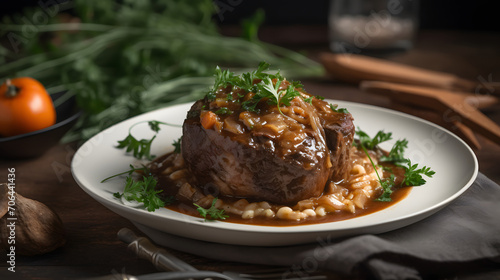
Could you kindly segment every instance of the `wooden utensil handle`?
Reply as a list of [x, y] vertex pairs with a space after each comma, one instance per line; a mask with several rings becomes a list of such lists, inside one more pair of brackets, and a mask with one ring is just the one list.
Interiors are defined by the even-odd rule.
[[474, 107], [469, 104], [464, 97], [453, 92], [432, 88], [384, 82], [376, 81], [365, 81], [360, 84], [360, 88], [366, 91], [390, 97], [399, 100], [407, 100], [407, 102], [435, 110], [443, 114], [447, 114], [449, 118], [453, 117], [457, 117], [459, 121], [466, 125], [470, 128], [496, 143], [500, 145], [500, 126], [498, 125]]
[[434, 87], [446, 89], [470, 91], [476, 88], [477, 83], [464, 79], [462, 79], [452, 74], [428, 70], [376, 58], [352, 54], [343, 54], [323, 53], [320, 57], [321, 61], [328, 72], [341, 79], [353, 82], [359, 82], [363, 80], [375, 80]]

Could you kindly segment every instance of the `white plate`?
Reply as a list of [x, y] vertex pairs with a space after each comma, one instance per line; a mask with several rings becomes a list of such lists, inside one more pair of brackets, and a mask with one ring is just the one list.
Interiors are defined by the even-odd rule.
[[[165, 108], [144, 114], [124, 121], [96, 135], [79, 148], [72, 161], [72, 170], [74, 178], [85, 192], [111, 210], [132, 221], [163, 232], [190, 238], [219, 243], [256, 246], [278, 246], [313, 242], [319, 238], [333, 238], [364, 234], [375, 234], [397, 229], [416, 222], [427, 217], [441, 209], [458, 197], [472, 184], [478, 173], [477, 159], [471, 149], [460, 139], [446, 130], [431, 123], [415, 117], [390, 110], [361, 104], [331, 100], [326, 100], [349, 110], [354, 117], [356, 126], [373, 136], [380, 130], [393, 133], [393, 141], [383, 144], [382, 148], [389, 149], [396, 140], [403, 138], [410, 140], [406, 155], [414, 162], [418, 162], [420, 166], [429, 166], [437, 173], [423, 186], [415, 187], [405, 199], [395, 205], [375, 213], [343, 221], [321, 224], [287, 227], [257, 226], [229, 223], [218, 221], [210, 222], [163, 208], [154, 212], [124, 204], [113, 196], [113, 192], [122, 192], [124, 185], [124, 176], [101, 183], [105, 177], [128, 170], [130, 164], [138, 164], [137, 160], [123, 151], [115, 148], [117, 141], [126, 137], [131, 126], [139, 121], [156, 120], [181, 125], [191, 104], [184, 104]], [[173, 150], [172, 142], [181, 137], [181, 127], [161, 126], [161, 130], [153, 144], [152, 154], [160, 155]], [[153, 134], [146, 123], [135, 127], [132, 132], [136, 138], [149, 139]]]

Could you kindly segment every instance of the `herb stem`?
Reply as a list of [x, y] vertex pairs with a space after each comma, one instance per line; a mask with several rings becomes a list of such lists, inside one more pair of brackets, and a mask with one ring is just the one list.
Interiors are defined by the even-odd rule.
[[106, 39], [98, 38], [100, 39], [93, 42], [89, 42], [87, 47], [75, 52], [72, 52], [64, 56], [51, 60], [41, 63], [35, 65], [19, 72], [19, 75], [31, 76], [38, 72], [42, 72], [46, 70], [52, 69], [56, 69], [56, 67], [75, 60], [86, 57], [99, 52], [107, 47], [111, 43], [119, 39], [123, 36], [127, 36], [127, 33], [110, 34], [113, 35], [106, 34], [102, 37], [111, 37]]
[[[133, 125], [129, 127], [129, 131], [128, 129], [129, 134], [133, 134], [131, 132], [134, 127], [140, 124], [147, 123], [151, 122], [151, 120], [144, 120], [146, 121], [141, 121], [133, 124]], [[167, 123], [168, 122], [154, 121], [155, 122], [159, 124], [161, 124], [171, 126], [178, 127], [182, 127], [182, 125]]]
[[131, 169], [127, 171], [121, 172], [117, 174], [113, 175], [102, 180], [101, 183], [105, 183], [104, 182], [116, 177], [126, 174], [131, 174], [133, 172], [141, 170], [146, 171], [148, 170], [147, 167], [139, 168], [134, 168], [131, 164]]
[[53, 104], [55, 108], [59, 107], [62, 104], [68, 100], [72, 97], [76, 95], [76, 92], [71, 90], [68, 90], [61, 96], [54, 101]]
[[[73, 23], [62, 23], [42, 25], [33, 25], [32, 27], [38, 32], [47, 32], [68, 31], [107, 31], [111, 29], [116, 28], [116, 26], [100, 24], [90, 23], [83, 23], [75, 22]], [[25, 27], [24, 25], [12, 24], [0, 24], [1, 28], [6, 31], [22, 31]]]
[[380, 176], [377, 170], [376, 166], [373, 161], [367, 150], [362, 143], [360, 143], [360, 147], [362, 148], [364, 152], [367, 156], [371, 163], [374, 169], [380, 183], [382, 183], [381, 177]]

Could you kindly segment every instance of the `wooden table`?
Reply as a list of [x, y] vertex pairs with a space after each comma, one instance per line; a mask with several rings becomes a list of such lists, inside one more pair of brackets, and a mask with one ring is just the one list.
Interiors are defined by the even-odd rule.
[[[4, 252], [0, 258], [0, 279], [70, 279], [110, 274], [114, 271], [140, 274], [156, 272], [155, 268], [148, 262], [136, 258], [116, 236], [119, 229], [126, 227], [133, 229], [136, 233], [141, 234], [129, 221], [117, 215], [95, 201], [82, 191], [72, 178], [69, 164], [77, 147], [72, 144], [62, 144], [52, 148], [39, 158], [30, 160], [0, 160], [0, 181], [6, 181], [7, 168], [15, 168], [17, 186], [16, 191], [27, 197], [41, 201], [56, 211], [62, 219], [67, 233], [67, 242], [65, 246], [45, 255], [30, 257], [17, 256], [15, 274], [8, 272]], [[494, 34], [428, 31], [420, 34], [415, 48], [409, 52], [391, 56], [391, 60], [402, 62], [431, 69], [447, 71], [471, 79], [492, 75], [493, 79], [500, 80], [500, 38]], [[303, 80], [306, 90], [316, 95], [321, 95], [328, 98], [352, 101], [386, 107], [391, 107], [389, 100], [360, 91], [356, 85], [343, 84], [326, 78]], [[500, 174], [499, 170], [500, 146], [478, 136], [482, 149], [476, 152], [479, 161], [480, 171], [500, 184]], [[180, 252], [173, 253], [200, 269], [221, 270], [225, 269], [240, 270], [256, 267], [250, 265], [235, 263], [223, 263]], [[500, 107], [496, 105], [483, 112], [500, 125]], [[306, 46], [314, 58], [319, 51], [326, 51], [326, 44], [319, 43]], [[297, 48], [303, 48], [303, 45], [293, 45]], [[331, 279], [342, 279], [339, 275]], [[321, 30], [315, 32], [322, 35]]]

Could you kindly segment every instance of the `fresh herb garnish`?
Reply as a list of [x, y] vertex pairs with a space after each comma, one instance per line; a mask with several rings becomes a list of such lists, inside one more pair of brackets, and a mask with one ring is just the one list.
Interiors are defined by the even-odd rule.
[[215, 91], [209, 91], [206, 95], [207, 100], [212, 101], [216, 99], [216, 95]]
[[391, 197], [390, 197], [393, 191], [392, 188], [394, 186], [394, 182], [395, 178], [393, 174], [392, 173], [389, 179], [382, 180], [378, 171], [372, 159], [363, 143], [360, 142], [360, 146], [370, 161], [373, 167], [380, 184], [383, 190], [383, 193], [375, 200], [380, 201], [384, 201], [386, 202], [391, 201]]
[[[135, 201], [141, 203], [143, 203], [146, 209], [151, 212], [173, 202], [175, 198], [171, 197], [165, 197], [163, 198], [158, 195], [163, 190], [156, 190], [157, 181], [146, 166], [140, 168], [136, 168], [132, 165], [130, 165], [130, 170], [116, 174], [102, 180], [101, 183], [124, 174], [128, 174], [125, 187], [123, 193], [117, 192], [112, 195], [119, 199], [123, 198], [129, 201]], [[141, 181], [134, 180], [132, 173], [140, 171], [144, 174]]]
[[[304, 98], [304, 101], [310, 104], [312, 104], [313, 96], [311, 96], [307, 98]], [[320, 100], [324, 100], [324, 97], [320, 96], [314, 96], [315, 98]], [[330, 109], [331, 107], [333, 111], [332, 105], [330, 103]]]
[[[422, 176], [432, 177], [436, 172], [425, 166], [421, 168], [418, 168], [418, 164], [412, 164], [410, 160], [404, 157], [404, 152], [408, 145], [407, 139], [397, 140], [392, 147], [388, 155], [380, 157], [380, 161], [385, 162], [391, 162], [397, 166], [402, 167], [405, 172], [402, 185], [411, 186], [419, 186], [426, 183]], [[366, 133], [358, 128], [355, 133], [360, 137], [355, 143], [357, 147], [362, 149], [368, 157], [375, 171], [379, 181], [383, 189], [383, 193], [376, 200], [383, 201], [391, 201], [390, 196], [392, 193], [392, 187], [394, 186], [395, 176], [389, 168], [384, 168], [384, 170], [391, 172], [390, 178], [382, 180], [373, 161], [368, 153], [367, 149], [375, 149], [379, 144], [392, 139], [392, 133], [385, 133], [384, 131], [380, 131], [372, 138]]]
[[359, 144], [360, 144], [371, 150], [375, 148], [375, 146], [376, 146], [384, 142], [388, 141], [392, 139], [392, 133], [386, 133], [383, 131], [378, 131], [376, 135], [372, 138], [366, 133], [358, 128], [356, 131], [356, 135], [360, 136], [359, 137]]
[[280, 97], [279, 103], [286, 105], [284, 106], [289, 106], [292, 104], [290, 103], [296, 96], [300, 96], [301, 95], [299, 91], [295, 88], [293, 84], [290, 84], [286, 90], [282, 91], [283, 94]]
[[247, 91], [251, 91], [255, 89], [254, 81], [257, 79], [262, 79], [266, 78], [269, 74], [263, 72], [269, 70], [270, 64], [266, 62], [262, 61], [263, 62], [260, 62], [256, 70], [249, 72], [243, 73], [239, 79], [233, 84]]
[[233, 113], [229, 108], [225, 107], [221, 107], [221, 108], [215, 111], [214, 113], [218, 115], [222, 115], [231, 114]]
[[143, 173], [150, 174], [149, 170], [146, 166], [142, 165], [144, 166], [140, 168], [136, 168], [131, 164], [129, 165], [130, 169], [130, 170], [119, 173], [106, 178], [101, 181], [101, 183], [105, 183], [104, 182], [111, 179], [122, 175], [127, 174], [130, 176], [133, 172], [142, 171]]
[[435, 173], [435, 171], [431, 170], [430, 167], [423, 166], [425, 167], [419, 168], [418, 169], [418, 164], [412, 164], [410, 160], [408, 159], [404, 162], [405, 166], [401, 165], [405, 170], [405, 177], [403, 181], [403, 184], [409, 186], [418, 186], [422, 185], [426, 183], [426, 179], [423, 179], [422, 175], [424, 175], [428, 177], [432, 177]]
[[407, 147], [408, 143], [409, 142], [405, 139], [401, 139], [403, 140], [397, 140], [389, 152], [390, 153], [386, 156], [381, 156], [380, 161], [385, 162], [392, 162], [396, 164], [402, 163], [406, 160], [404, 157], [404, 152]]
[[255, 94], [252, 99], [243, 102], [242, 106], [245, 110], [257, 112], [256, 105], [262, 100], [267, 100], [268, 104], [277, 106], [279, 112], [282, 114], [280, 107], [282, 105], [289, 106], [292, 99], [296, 97], [296, 96], [300, 96], [300, 92], [296, 90], [292, 83], [285, 89], [280, 89], [281, 84], [285, 79], [278, 73], [274, 75], [266, 74], [268, 76], [261, 80], [261, 82], [255, 85]]
[[338, 113], [342, 113], [346, 114], [350, 112], [345, 108], [338, 108], [338, 105], [336, 105], [330, 104], [330, 107], [332, 111]]
[[119, 145], [116, 147], [120, 149], [126, 148], [126, 153], [133, 151], [133, 156], [139, 159], [143, 158], [144, 157], [149, 160], [153, 159], [155, 157], [150, 154], [151, 145], [153, 141], [156, 137], [156, 135], [154, 136], [150, 139], [149, 140], [145, 139], [138, 140], [129, 133], [129, 135], [124, 139], [118, 142]]
[[[236, 83], [237, 79], [237, 78], [234, 73], [227, 69], [223, 70], [218, 66], [217, 66], [215, 70], [215, 81], [211, 92], [212, 94], [216, 92], [220, 87], [225, 87], [232, 84]], [[211, 95], [209, 99], [211, 100], [216, 98], [214, 95]]]
[[156, 186], [157, 182], [153, 176], [143, 176], [141, 181], [135, 181], [130, 175], [126, 179], [126, 185], [123, 193], [116, 192], [112, 195], [117, 198], [123, 198], [129, 201], [136, 201], [143, 204], [149, 212], [155, 211], [155, 210], [165, 206], [165, 202], [158, 194], [162, 192], [162, 190], [156, 190]]
[[148, 121], [148, 124], [151, 129], [152, 130], [157, 133], [158, 131], [159, 133], [160, 129], [159, 125], [162, 124], [167, 124], [159, 121], [151, 120], [153, 121]]
[[[258, 84], [257, 85], [257, 92], [254, 99], [262, 100], [264, 98], [268, 98], [270, 104], [277, 105], [279, 111], [281, 112], [280, 106], [283, 104], [290, 107], [290, 101], [301, 94], [297, 91], [293, 83], [288, 85], [286, 89], [279, 90], [282, 83], [286, 79], [279, 73], [274, 75], [269, 75]], [[273, 80], [277, 80], [273, 83]]]
[[391, 174], [390, 177], [383, 180], [380, 180], [380, 177], [379, 179], [381, 183], [382, 189], [383, 187], [383, 193], [375, 200], [384, 202], [388, 202], [392, 201], [391, 196], [393, 192], [392, 187], [394, 186], [395, 178], [394, 174]]
[[179, 153], [177, 154], [181, 153], [181, 147], [182, 135], [178, 140], [174, 140], [173, 144], [172, 144], [174, 147], [174, 153]]
[[215, 204], [218, 198], [214, 198], [212, 202], [211, 207], [207, 209], [204, 208], [195, 203], [192, 203], [198, 208], [196, 209], [199, 213], [201, 217], [202, 216], [206, 220], [218, 220], [216, 219], [224, 220], [230, 216], [226, 215], [225, 216], [225, 211], [223, 209], [219, 209], [215, 207]]
[[282, 98], [283, 90], [279, 92], [280, 82], [282, 81], [277, 80], [274, 86], [273, 82], [270, 77], [265, 78], [267, 79], [262, 80], [262, 81], [258, 86], [259, 90], [257, 95], [255, 96], [259, 96], [259, 101], [263, 98], [270, 98], [269, 103], [273, 103], [277, 105], [278, 111], [282, 114], [283, 114], [280, 108], [280, 103]]
[[219, 88], [223, 88], [229, 86], [236, 86], [247, 91], [252, 91], [254, 87], [254, 79], [264, 79], [268, 74], [263, 72], [269, 69], [270, 64], [266, 62], [260, 62], [256, 70], [249, 72], [244, 73], [238, 76], [233, 72], [227, 69], [222, 71], [219, 66], [216, 67], [215, 72], [215, 81], [212, 90], [208, 94], [209, 100], [215, 99], [215, 93]]
[[129, 128], [129, 133], [125, 139], [119, 140], [117, 148], [122, 149], [126, 149], [126, 153], [133, 152], [133, 157], [140, 159], [144, 157], [149, 160], [151, 160], [155, 157], [151, 154], [151, 145], [156, 136], [155, 134], [151, 139], [143, 139], [139, 140], [134, 137], [131, 132], [133, 128], [137, 125], [142, 123], [147, 122], [151, 129], [157, 134], [160, 130], [159, 124], [174, 126], [178, 126], [180, 125], [169, 124], [169, 123], [157, 121], [153, 120], [154, 121], [144, 121], [136, 123]]
[[[257, 105], [263, 100], [267, 102], [271, 105], [276, 105], [281, 114], [280, 106], [284, 105], [289, 106], [292, 99], [300, 95], [300, 92], [296, 89], [304, 87], [298, 82], [293, 82], [289, 83], [288, 87], [284, 89], [280, 89], [285, 79], [278, 71], [276, 74], [265, 73], [269, 68], [270, 64], [265, 62], [261, 62], [256, 70], [244, 73], [240, 75], [236, 75], [232, 72], [228, 70], [221, 70], [220, 68], [216, 68], [215, 79], [215, 84], [211, 91], [206, 95], [207, 99], [211, 101], [215, 99], [216, 95], [215, 93], [219, 88], [223, 88], [229, 86], [237, 87], [249, 92], [253, 92], [255, 96], [241, 103], [243, 110], [254, 112], [258, 112]], [[224, 114], [226, 112], [222, 111], [220, 113]], [[228, 94], [229, 100], [232, 100], [232, 96], [230, 99]], [[240, 98], [244, 96], [239, 96]]]

